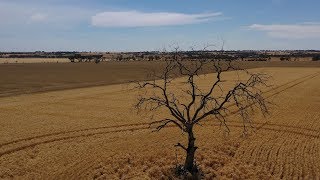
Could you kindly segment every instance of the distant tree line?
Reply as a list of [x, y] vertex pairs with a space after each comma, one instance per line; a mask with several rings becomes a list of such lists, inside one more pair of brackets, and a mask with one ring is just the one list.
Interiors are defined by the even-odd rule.
[[320, 55], [316, 55], [312, 57], [312, 61], [320, 61]]
[[75, 63], [76, 61], [79, 62], [88, 62], [95, 61], [93, 62], [98, 63], [104, 60], [103, 55], [98, 55], [100, 54], [94, 55], [88, 55], [76, 54], [74, 55], [69, 57], [70, 62]]
[[48, 52], [38, 51], [36, 52], [2, 52], [0, 53], [0, 57], [5, 58], [67, 58], [75, 54], [77, 52]]
[[[289, 61], [293, 59], [304, 58], [312, 58], [313, 61], [319, 61], [320, 51], [225, 51], [180, 51], [181, 59], [186, 60], [216, 59], [225, 60], [235, 60], [239, 59], [245, 61], [268, 61], [272, 58], [278, 58], [282, 61]], [[164, 56], [169, 57], [173, 57], [175, 53], [171, 52], [148, 51], [146, 52], [133, 52], [111, 53], [102, 53], [105, 54], [111, 54], [108, 59], [116, 61], [157, 61], [162, 60]], [[0, 52], [0, 57], [3, 58], [67, 58], [71, 59], [77, 54], [88, 54], [95, 55], [100, 53], [83, 53], [72, 51], [46, 52], [42, 51], [38, 51], [34, 52]]]

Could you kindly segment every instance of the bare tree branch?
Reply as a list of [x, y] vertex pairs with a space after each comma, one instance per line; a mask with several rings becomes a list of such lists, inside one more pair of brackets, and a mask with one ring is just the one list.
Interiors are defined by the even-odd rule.
[[180, 143], [178, 143], [174, 146], [177, 147], [179, 147], [186, 151], [187, 151], [187, 148]]
[[[185, 164], [185, 168], [192, 172], [194, 154], [197, 148], [195, 145], [195, 138], [193, 132], [193, 128], [195, 124], [200, 125], [200, 123], [209, 117], [212, 117], [220, 122], [221, 127], [226, 127], [226, 132], [230, 131], [228, 127], [226, 117], [232, 113], [235, 113], [242, 117], [244, 133], [247, 131], [247, 123], [251, 124], [251, 113], [258, 109], [265, 116], [268, 112], [267, 102], [263, 96], [262, 88], [268, 87], [267, 83], [269, 76], [262, 73], [253, 73], [234, 65], [232, 59], [222, 61], [218, 53], [216, 59], [207, 59], [208, 55], [205, 47], [200, 55], [202, 59], [195, 61], [185, 61], [185, 59], [179, 51], [179, 47], [176, 47], [170, 56], [162, 58], [166, 59], [164, 71], [158, 75], [154, 72], [152, 81], [136, 82], [136, 88], [145, 91], [139, 98], [135, 107], [138, 109], [144, 109], [152, 112], [158, 110], [166, 110], [171, 116], [158, 121], [153, 121], [149, 126], [156, 125], [155, 131], [160, 131], [168, 125], [173, 124], [188, 135], [188, 146], [186, 147], [179, 143], [175, 145], [186, 151], [187, 155]], [[238, 81], [231, 88], [227, 88], [222, 77], [226, 71], [235, 71], [238, 73], [243, 72], [248, 79], [242, 81], [238, 76]], [[205, 77], [207, 76], [201, 75], [204, 69], [210, 67], [216, 74], [208, 85], [208, 89], [202, 89], [199, 83], [200, 75]], [[174, 78], [179, 76], [183, 81], [183, 89], [177, 92], [176, 83]], [[235, 110], [231, 112], [230, 109]]]
[[150, 127], [154, 124], [161, 124], [156, 127], [156, 131], [160, 131], [161, 129], [165, 127], [170, 123], [174, 124], [175, 125], [181, 129], [183, 131], [185, 131], [185, 129], [183, 125], [179, 124], [179, 122], [175, 120], [169, 119], [163, 119], [165, 120], [153, 121], [154, 122], [150, 123]]

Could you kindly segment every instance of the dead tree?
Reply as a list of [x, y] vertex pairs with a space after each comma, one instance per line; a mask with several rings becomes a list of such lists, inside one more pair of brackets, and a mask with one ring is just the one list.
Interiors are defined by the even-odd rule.
[[[267, 85], [268, 76], [265, 74], [255, 73], [251, 73], [234, 65], [232, 61], [224, 61], [212, 59], [205, 59], [188, 62], [180, 60], [178, 51], [169, 59], [167, 59], [165, 67], [162, 73], [158, 74], [154, 73], [152, 81], [137, 82], [137, 88], [141, 90], [145, 91], [138, 99], [136, 106], [137, 110], [149, 110], [153, 112], [160, 109], [165, 109], [170, 115], [159, 120], [151, 122], [151, 125], [155, 125], [155, 131], [159, 131], [170, 124], [174, 125], [180, 129], [187, 135], [189, 144], [185, 145], [178, 143], [174, 146], [182, 148], [186, 155], [184, 166], [184, 170], [189, 172], [194, 175], [198, 170], [194, 163], [195, 157], [195, 153], [198, 147], [195, 144], [194, 126], [209, 119], [216, 119], [227, 128], [226, 117], [230, 112], [231, 104], [233, 104], [233, 111], [241, 116], [244, 123], [244, 127], [246, 130], [246, 122], [250, 122], [250, 112], [258, 109], [264, 114], [268, 113], [267, 103], [262, 93], [261, 88]], [[235, 71], [240, 71], [246, 74], [247, 79], [237, 81], [233, 87], [228, 89], [223, 86], [224, 82], [221, 77], [225, 72], [230, 70]], [[215, 73], [215, 77], [211, 82], [210, 87], [205, 90], [198, 87], [198, 80], [204, 67], [211, 67]], [[185, 80], [184, 82], [186, 87], [178, 93], [172, 91], [175, 84], [174, 77], [180, 76]]]

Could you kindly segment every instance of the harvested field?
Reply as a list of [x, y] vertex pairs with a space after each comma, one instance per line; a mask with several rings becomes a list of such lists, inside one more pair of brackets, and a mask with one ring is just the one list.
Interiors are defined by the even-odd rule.
[[[166, 128], [157, 133], [152, 133], [148, 126], [150, 119], [146, 116], [137, 115], [132, 107], [137, 97], [137, 92], [129, 89], [130, 85], [126, 84], [82, 88], [6, 97], [0, 98], [0, 178], [33, 179], [160, 179], [172, 175], [170, 168], [183, 161], [183, 155], [181, 151], [174, 148], [173, 144], [186, 139], [178, 129], [172, 127]], [[242, 121], [236, 116], [228, 116], [228, 124], [231, 130], [231, 134], [224, 134], [217, 121], [211, 121], [196, 129], [197, 144], [199, 148], [196, 155], [196, 160], [204, 172], [207, 179], [217, 178], [238, 179], [320, 179], [320, 173], [320, 121], [320, 68], [313, 68], [309, 66], [319, 66], [319, 64], [303, 63], [310, 68], [279, 67], [250, 69], [253, 71], [265, 72], [272, 75], [273, 87], [265, 90], [266, 97], [275, 104], [271, 109], [271, 114], [264, 118], [261, 114], [255, 113], [253, 127], [249, 129], [249, 135], [243, 136]], [[16, 83], [2, 92], [12, 88], [21, 89], [29, 87], [29, 83], [33, 80], [36, 85], [48, 79], [48, 87], [59, 87], [65, 83], [67, 88], [70, 81], [75, 82], [72, 87], [88, 85], [79, 82], [90, 83], [93, 78], [98, 85], [97, 80], [113, 72], [110, 67], [126, 68], [130, 65], [130, 71], [115, 80], [108, 79], [100, 83], [110, 84], [124, 82], [133, 78], [140, 80], [146, 77], [143, 70], [150, 65], [144, 62], [128, 65], [114, 63], [91, 64], [85, 67], [81, 64], [67, 64], [63, 66], [57, 65], [48, 67], [37, 64], [31, 66], [39, 70], [39, 74], [48, 73], [48, 77], [44, 78], [33, 73], [22, 87], [15, 81], [17, 77], [1, 78], [1, 84], [10, 80]], [[18, 66], [8, 65], [5, 69], [17, 70], [17, 76], [23, 78], [23, 71], [33, 71]], [[205, 87], [209, 78], [215, 74], [208, 74], [201, 82], [201, 86]], [[228, 71], [224, 79], [234, 79], [236, 74]], [[295, 64], [288, 63], [272, 64], [268, 66], [291, 66]], [[247, 66], [251, 68], [264, 65], [254, 62]], [[61, 71], [65, 73], [50, 76], [49, 69], [53, 72]], [[110, 68], [108, 72], [102, 71], [98, 74], [97, 68]], [[75, 72], [75, 76], [67, 76]], [[16, 94], [26, 93], [21, 91]], [[138, 68], [132, 71], [132, 67]], [[63, 81], [61, 77], [67, 77]]]
[[[145, 80], [150, 70], [160, 71], [164, 64], [163, 62], [153, 62], [140, 61], [136, 62], [103, 62], [98, 64], [90, 63], [51, 63], [17, 64], [0, 64], [0, 97], [30, 93], [69, 89], [83, 87], [117, 84], [126, 83], [135, 80]], [[246, 68], [269, 67], [320, 67], [320, 62], [305, 62], [242, 62], [241, 66]]]

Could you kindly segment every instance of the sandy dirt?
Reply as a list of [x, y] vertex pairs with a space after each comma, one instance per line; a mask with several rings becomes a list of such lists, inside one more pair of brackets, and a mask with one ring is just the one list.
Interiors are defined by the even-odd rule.
[[[176, 128], [170, 127], [153, 134], [148, 126], [150, 119], [145, 115], [136, 113], [133, 105], [136, 101], [138, 92], [128, 89], [132, 86], [126, 84], [114, 85], [30, 94], [0, 98], [0, 178], [7, 179], [153, 179], [160, 179], [172, 176], [170, 169], [178, 163], [183, 163], [183, 152], [172, 147], [178, 142], [184, 142], [186, 137]], [[248, 135], [244, 136], [241, 120], [236, 116], [228, 116], [228, 122], [231, 132], [227, 135], [214, 119], [208, 119], [208, 123], [196, 128], [196, 134], [198, 150], [196, 154], [196, 161], [203, 170], [206, 179], [218, 178], [223, 179], [277, 179], [281, 178], [320, 179], [320, 142], [319, 138], [320, 122], [320, 68], [258, 68], [250, 71], [265, 72], [273, 76], [273, 87], [265, 90], [265, 96], [274, 104], [271, 108], [271, 114], [264, 118], [260, 113], [255, 114], [253, 126], [249, 131]], [[201, 80], [201, 87], [206, 87], [209, 79], [215, 74], [210, 74]], [[229, 71], [224, 78], [231, 80], [237, 76]]]

